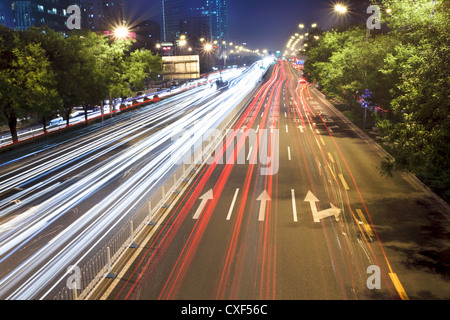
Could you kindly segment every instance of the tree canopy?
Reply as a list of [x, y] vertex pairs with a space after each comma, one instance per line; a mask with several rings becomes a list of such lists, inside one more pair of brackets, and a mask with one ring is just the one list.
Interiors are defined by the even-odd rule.
[[100, 104], [105, 99], [113, 100], [119, 97], [132, 95], [132, 88], [142, 89], [146, 80], [151, 78], [162, 69], [162, 59], [148, 50], [141, 50], [130, 52], [131, 40], [113, 40], [104, 35], [98, 35], [93, 32], [84, 30], [74, 30], [66, 36], [46, 27], [33, 27], [23, 31], [15, 31], [0, 25], [0, 124], [8, 123], [14, 143], [18, 141], [17, 132], [17, 120], [33, 116], [41, 119], [45, 132], [48, 119], [58, 114], [64, 115], [69, 125], [69, 117], [74, 107], [84, 107], [86, 120], [88, 109]]
[[386, 112], [376, 115], [377, 119], [376, 124], [380, 129], [385, 146], [392, 157], [384, 160], [380, 166], [384, 173], [390, 174], [394, 170], [407, 170], [415, 174], [446, 200], [450, 200], [450, 119], [449, 96], [450, 80], [449, 47], [450, 43], [449, 12], [449, 2], [441, 0], [383, 0], [382, 7], [391, 9], [390, 14], [382, 14], [382, 20], [386, 31], [377, 32], [366, 39], [364, 25], [341, 31], [332, 30], [323, 34], [317, 44], [307, 50], [308, 59], [305, 65], [305, 72], [311, 81], [317, 81], [324, 91], [338, 95], [348, 100], [356, 101], [363, 90], [367, 88], [373, 93], [369, 103], [382, 107]]

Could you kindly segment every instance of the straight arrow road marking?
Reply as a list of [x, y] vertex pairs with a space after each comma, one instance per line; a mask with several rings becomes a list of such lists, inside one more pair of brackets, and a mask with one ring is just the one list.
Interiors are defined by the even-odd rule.
[[226, 220], [230, 220], [233, 209], [237, 198], [238, 192], [239, 194], [239, 188], [237, 188], [234, 195], [231, 205], [229, 209], [229, 210]]
[[200, 197], [198, 198], [202, 200], [193, 217], [193, 219], [198, 219], [198, 218], [206, 205], [207, 201], [213, 199], [213, 193], [211, 188], [210, 190]]
[[298, 127], [300, 129], [301, 133], [304, 133], [304, 127], [302, 125]]
[[257, 199], [257, 201], [260, 201], [259, 217], [258, 220], [260, 221], [264, 221], [265, 218], [266, 204], [267, 201], [271, 201], [271, 199], [268, 194], [266, 190], [264, 190]]
[[310, 191], [309, 190], [304, 200], [305, 202], [309, 202], [313, 217], [315, 217], [317, 214], [317, 208], [315, 202], [316, 202], [320, 201], [314, 196], [314, 194]]

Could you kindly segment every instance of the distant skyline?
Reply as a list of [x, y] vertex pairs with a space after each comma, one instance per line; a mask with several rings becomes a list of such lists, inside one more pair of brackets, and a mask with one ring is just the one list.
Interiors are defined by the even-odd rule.
[[[324, 28], [327, 28], [334, 23], [335, 17], [332, 12], [333, 0], [279, 0], [275, 1], [261, 0], [228, 0], [228, 8], [229, 24], [228, 35], [229, 41], [245, 42], [249, 48], [253, 49], [284, 50], [285, 45], [292, 34], [299, 31], [298, 24], [303, 23], [310, 26], [313, 23], [317, 23]], [[148, 19], [157, 21], [162, 24], [162, 0], [126, 0], [130, 17], [130, 21], [137, 20]]]

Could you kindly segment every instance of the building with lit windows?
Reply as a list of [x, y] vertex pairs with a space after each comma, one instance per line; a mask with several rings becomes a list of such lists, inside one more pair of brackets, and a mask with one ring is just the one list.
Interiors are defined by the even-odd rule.
[[0, 23], [17, 30], [24, 30], [32, 26], [37, 26], [46, 25], [56, 30], [66, 30], [67, 13], [67, 9], [72, 1], [68, 0], [1, 0], [1, 11], [8, 13], [4, 20], [0, 20]]
[[181, 26], [187, 17], [188, 10], [187, 1], [183, 0], [162, 0], [163, 22], [163, 37], [164, 41], [169, 42], [175, 42], [178, 37], [180, 33]]
[[116, 25], [124, 20], [125, 0], [0, 0], [0, 23], [16, 30], [24, 30], [32, 26], [40, 26], [45, 25], [57, 31], [67, 31], [67, 20], [71, 14], [67, 12], [68, 7], [72, 5], [78, 5], [81, 10], [81, 25], [83, 29], [100, 30], [108, 28], [108, 25]]
[[11, 5], [10, 1], [2, 0], [0, 0], [0, 25], [4, 25], [10, 28], [14, 27], [12, 11]]
[[206, 5], [208, 9], [209, 18], [210, 22], [211, 36], [213, 40], [223, 41], [227, 41], [228, 35], [227, 36], [228, 30], [228, 24], [227, 19], [228, 15], [227, 4], [227, 0], [206, 0], [207, 4]]
[[[180, 34], [185, 34], [189, 28], [193, 32], [197, 33], [201, 32], [205, 38], [210, 40], [227, 41], [227, 34], [228, 26], [227, 19], [228, 15], [227, 4], [227, 0], [162, 0], [163, 12], [163, 35], [164, 41], [175, 42]], [[208, 31], [204, 31], [206, 22]]]

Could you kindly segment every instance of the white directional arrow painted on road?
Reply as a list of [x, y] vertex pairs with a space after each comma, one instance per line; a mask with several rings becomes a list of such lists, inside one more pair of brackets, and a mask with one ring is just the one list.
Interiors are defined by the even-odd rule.
[[208, 200], [212, 200], [213, 198], [213, 192], [211, 188], [210, 190], [200, 197], [198, 198], [202, 200], [193, 217], [193, 219], [198, 219], [204, 207], [205, 207]]
[[273, 130], [273, 129], [277, 128], [273, 125], [272, 125], [269, 127], [272, 134]]
[[319, 201], [314, 194], [310, 191], [309, 190], [304, 200], [305, 202], [309, 202], [310, 204], [314, 222], [320, 222], [320, 220], [327, 217], [334, 216], [337, 222], [338, 220], [339, 222], [340, 209], [330, 203], [331, 207], [331, 208], [320, 211], [317, 210], [316, 202], [320, 202]]
[[264, 190], [257, 199], [257, 201], [261, 201], [259, 213], [259, 221], [264, 221], [266, 208], [266, 203], [267, 201], [271, 201], [271, 199], [266, 190]]

